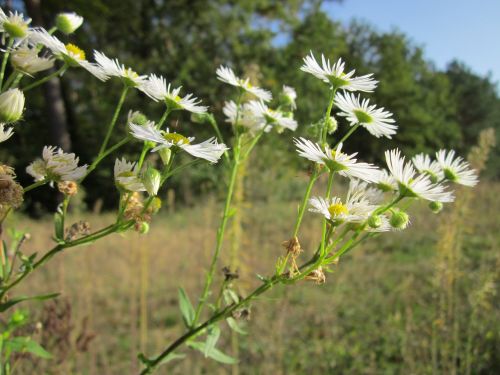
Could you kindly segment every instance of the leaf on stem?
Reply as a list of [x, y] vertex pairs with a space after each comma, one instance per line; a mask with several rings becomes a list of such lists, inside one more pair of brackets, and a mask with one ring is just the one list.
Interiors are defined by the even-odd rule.
[[[214, 348], [209, 352], [208, 357], [213, 359], [218, 362], [220, 362], [226, 364], [234, 364], [238, 362], [238, 360], [232, 357], [225, 354], [216, 348]], [[205, 348], [206, 344], [203, 342], [189, 342], [187, 345], [194, 349], [199, 351], [203, 353], [205, 353]]]
[[20, 352], [22, 353], [27, 352], [44, 359], [51, 359], [52, 355], [48, 352], [39, 344], [35, 341], [28, 337], [16, 337], [4, 342], [5, 349], [14, 352]]
[[182, 314], [183, 320], [186, 326], [186, 327], [190, 327], [194, 320], [195, 315], [195, 311], [191, 302], [184, 289], [183, 288], [179, 288], [178, 293], [179, 291], [179, 306]]
[[220, 328], [216, 325], [208, 327], [208, 331], [207, 338], [205, 344], [204, 353], [205, 357], [209, 357], [211, 351], [214, 349], [217, 342], [219, 338], [221, 333]]
[[15, 305], [21, 302], [31, 300], [36, 300], [41, 301], [49, 299], [56, 298], [61, 293], [53, 293], [51, 294], [42, 295], [34, 296], [19, 296], [8, 301], [3, 303], [0, 303], [0, 312], [3, 312]]

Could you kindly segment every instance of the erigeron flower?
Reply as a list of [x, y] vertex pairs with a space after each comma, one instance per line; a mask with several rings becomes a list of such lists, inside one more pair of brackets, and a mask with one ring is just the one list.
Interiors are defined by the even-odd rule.
[[389, 220], [391, 227], [397, 230], [402, 230], [406, 228], [410, 223], [409, 217], [407, 213], [398, 209], [395, 209], [391, 210], [391, 216]]
[[207, 160], [212, 163], [216, 163], [224, 152], [228, 149], [225, 144], [218, 144], [214, 136], [213, 137], [199, 144], [192, 144], [194, 137], [186, 137], [178, 133], [173, 132], [169, 132], [168, 128], [164, 131], [155, 128], [154, 123], [150, 122], [145, 125], [141, 126], [131, 123], [129, 126], [131, 130], [131, 134], [136, 138], [145, 141], [150, 141], [155, 143], [158, 145], [151, 151], [153, 152], [164, 148], [171, 149], [180, 149], [190, 154], [195, 157], [201, 158]]
[[357, 179], [350, 179], [349, 186], [348, 195], [352, 196], [359, 195], [363, 196], [367, 200], [372, 204], [377, 204], [381, 203], [384, 199], [384, 195], [382, 191], [369, 185], [368, 183]]
[[87, 171], [87, 165], [78, 166], [79, 158], [73, 153], [66, 153], [61, 149], [54, 146], [45, 146], [42, 153], [42, 158], [36, 160], [26, 168], [27, 173], [34, 177], [36, 181], [48, 180], [53, 181], [77, 181], [83, 177], [84, 177]]
[[250, 133], [255, 134], [259, 131], [263, 129], [268, 133], [272, 128], [265, 119], [257, 117], [255, 113], [253, 113], [252, 108], [249, 107], [248, 103], [241, 105], [239, 111], [237, 105], [234, 101], [225, 101], [223, 108], [223, 114], [227, 117], [226, 122], [230, 123], [234, 126], [236, 123], [236, 119], [237, 117], [237, 125], [248, 129]]
[[5, 124], [0, 123], [0, 143], [1, 143], [9, 139], [13, 134], [13, 128], [11, 127], [5, 129]]
[[263, 102], [254, 100], [247, 103], [245, 106], [256, 118], [262, 122], [272, 126], [276, 126], [282, 128], [286, 128], [293, 131], [297, 129], [297, 122], [292, 118], [285, 116], [282, 112], [278, 110], [274, 110], [270, 108]]
[[285, 104], [290, 106], [291, 109], [294, 110], [297, 108], [296, 103], [297, 94], [295, 89], [292, 87], [285, 85], [283, 85], [282, 93], [281, 95]]
[[29, 29], [28, 27], [31, 22], [31, 18], [24, 19], [23, 13], [13, 12], [9, 12], [8, 16], [0, 7], [0, 32], [9, 34], [8, 35], [12, 38], [19, 40], [27, 37], [29, 33]]
[[24, 109], [25, 101], [25, 97], [22, 91], [16, 88], [14, 89], [10, 89], [1, 94], [0, 95], [0, 122], [7, 123], [12, 123], [17, 121], [21, 119]]
[[54, 59], [45, 57], [39, 57], [37, 48], [31, 48], [26, 45], [12, 51], [10, 60], [13, 67], [17, 70], [23, 73], [31, 76], [36, 73], [52, 68], [54, 64]]
[[71, 34], [79, 28], [82, 24], [84, 19], [80, 16], [73, 12], [74, 13], [59, 13], [56, 17], [55, 23], [58, 30], [66, 34]]
[[86, 60], [86, 56], [84, 51], [74, 44], [68, 44], [64, 45], [59, 39], [54, 36], [49, 34], [44, 28], [37, 28], [30, 34], [30, 41], [35, 44], [41, 44], [47, 48], [59, 59], [63, 60], [68, 66], [75, 67], [81, 67], [85, 69], [100, 80], [104, 81], [109, 78], [106, 72], [105, 72], [97, 65]]
[[114, 175], [115, 181], [119, 189], [128, 191], [133, 192], [145, 191], [146, 189], [139, 176], [139, 168], [138, 164], [133, 162], [129, 162], [124, 158], [120, 159], [116, 159], [114, 167]]
[[466, 186], [474, 187], [478, 182], [478, 178], [475, 170], [471, 169], [469, 163], [463, 160], [463, 158], [459, 156], [455, 157], [455, 150], [448, 151], [444, 150], [439, 150], [436, 154], [437, 161], [441, 167], [445, 178], [450, 181]]
[[386, 169], [381, 169], [377, 178], [376, 183], [377, 188], [383, 192], [388, 192], [397, 191], [398, 189], [397, 181], [394, 178]]
[[147, 76], [143, 75], [140, 75], [130, 68], [124, 67], [126, 66], [122, 64], [116, 59], [112, 59], [108, 57], [103, 53], [98, 51], [94, 51], [94, 58], [97, 64], [102, 71], [109, 77], [117, 77], [121, 79], [125, 85], [143, 90], [145, 85], [147, 81]]
[[322, 214], [326, 219], [338, 224], [345, 222], [355, 222], [357, 223], [362, 222], [368, 218], [369, 214], [373, 211], [374, 207], [368, 203], [365, 199], [360, 199], [356, 196], [352, 196], [347, 199], [345, 205], [340, 198], [336, 197], [328, 199], [321, 197], [314, 197], [309, 200], [311, 207], [308, 211]]
[[378, 138], [384, 136], [389, 138], [396, 133], [397, 126], [392, 123], [396, 122], [392, 118], [392, 113], [384, 110], [384, 108], [376, 108], [376, 105], [370, 105], [370, 101], [367, 99], [360, 100], [360, 95], [356, 96], [355, 94], [345, 92], [343, 93], [338, 93], [335, 98], [335, 103], [341, 111], [338, 115], [345, 117], [349, 122], [351, 126], [358, 124], [362, 126], [366, 129], [373, 135]]
[[170, 110], [185, 110], [194, 113], [201, 114], [207, 112], [207, 107], [198, 105], [202, 102], [190, 93], [182, 97], [178, 95], [182, 87], [174, 88], [169, 84], [167, 85], [165, 78], [151, 74], [145, 84], [144, 92], [155, 101], [164, 101], [167, 106]]
[[427, 174], [430, 178], [432, 182], [436, 182], [440, 181], [443, 177], [443, 172], [438, 162], [431, 160], [430, 156], [421, 152], [420, 154], [415, 155], [412, 159], [413, 164], [417, 170], [421, 173]]
[[396, 149], [394, 150], [386, 151], [385, 156], [389, 171], [397, 182], [398, 184], [400, 195], [407, 197], [419, 197], [430, 201], [449, 202], [453, 201], [454, 197], [452, 193], [445, 190], [445, 185], [432, 183], [430, 179], [427, 175], [421, 174], [417, 176], [416, 172], [411, 163], [405, 163], [405, 158], [401, 156], [400, 150]]
[[236, 87], [239, 87], [266, 102], [270, 101], [272, 98], [272, 94], [268, 91], [264, 89], [251, 85], [249, 78], [243, 79], [237, 77], [232, 69], [224, 66], [220, 66], [216, 71], [217, 77], [220, 81], [224, 82]]
[[138, 111], [134, 111], [130, 110], [128, 113], [127, 120], [127, 124], [133, 123], [139, 125], [145, 125], [149, 121], [148, 119], [142, 112]]
[[394, 228], [390, 225], [389, 218], [384, 214], [375, 214], [371, 216], [370, 216], [367, 221], [366, 223], [368, 224], [365, 228], [366, 231], [371, 232], [377, 233], [390, 231]]
[[0, 212], [5, 215], [5, 211], [11, 207], [16, 208], [22, 204], [23, 200], [23, 189], [15, 180], [16, 176], [14, 170], [10, 167], [6, 165], [0, 165]]
[[355, 70], [353, 70], [347, 73], [344, 72], [345, 64], [340, 58], [335, 64], [331, 65], [330, 60], [325, 58], [325, 57], [322, 53], [322, 66], [317, 62], [311, 50], [310, 54], [303, 59], [304, 64], [301, 68], [302, 71], [309, 73], [327, 83], [330, 83], [334, 89], [341, 89], [351, 91], [357, 91], [372, 92], [376, 87], [378, 82], [373, 79], [371, 74], [358, 77], [353, 77]]
[[338, 145], [336, 150], [332, 150], [329, 146], [325, 146], [324, 151], [320, 145], [301, 137], [301, 138], [293, 140], [300, 156], [319, 164], [325, 165], [333, 172], [338, 172], [340, 175], [351, 178], [357, 178], [364, 181], [373, 182], [377, 181], [379, 174], [379, 170], [374, 165], [362, 162], [359, 162], [355, 159], [356, 153], [349, 155], [342, 153], [342, 143]]

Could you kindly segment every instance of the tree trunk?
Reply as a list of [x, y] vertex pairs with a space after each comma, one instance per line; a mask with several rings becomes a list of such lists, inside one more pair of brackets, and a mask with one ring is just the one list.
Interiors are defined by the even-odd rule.
[[[50, 80], [43, 85], [43, 90], [48, 120], [49, 118], [48, 124], [50, 131], [50, 140], [52, 145], [59, 146], [66, 151], [71, 151], [71, 139], [68, 130], [66, 107], [63, 99], [60, 79], [56, 77]], [[28, 15], [32, 18], [33, 25], [40, 26], [45, 26], [41, 8], [41, 0], [24, 0]]]

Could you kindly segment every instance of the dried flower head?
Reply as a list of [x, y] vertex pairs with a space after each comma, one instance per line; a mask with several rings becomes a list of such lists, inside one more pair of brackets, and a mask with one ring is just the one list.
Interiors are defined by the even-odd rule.
[[78, 184], [74, 181], [60, 181], [58, 184], [58, 188], [60, 192], [64, 194], [69, 196], [73, 196], [77, 194], [78, 192]]
[[305, 280], [312, 281], [319, 285], [325, 283], [326, 281], [326, 277], [323, 270], [321, 266], [309, 273], [305, 278]]

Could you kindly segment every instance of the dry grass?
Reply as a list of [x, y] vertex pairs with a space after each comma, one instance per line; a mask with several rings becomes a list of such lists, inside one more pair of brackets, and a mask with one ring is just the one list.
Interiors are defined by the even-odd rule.
[[[255, 304], [247, 328], [251, 334], [240, 339], [240, 374], [321, 374], [334, 372], [345, 374], [433, 373], [440, 370], [432, 367], [432, 322], [435, 317], [435, 228], [440, 219], [422, 207], [416, 209], [412, 227], [405, 232], [392, 234], [358, 249], [343, 260], [322, 286], [305, 283], [288, 288], [278, 287]], [[147, 237], [132, 233], [112, 236], [90, 246], [66, 250], [36, 274], [32, 275], [18, 293], [42, 293], [61, 291], [60, 301], [67, 301], [72, 309], [57, 316], [56, 310], [64, 310], [61, 302], [52, 307], [51, 318], [67, 322], [65, 334], [71, 335], [64, 351], [54, 342], [47, 344], [57, 358], [49, 362], [37, 362], [39, 373], [58, 374], [137, 374], [136, 353], [141, 350], [153, 355], [183, 331], [177, 300], [177, 287], [183, 286], [192, 298], [199, 292], [212, 249], [218, 209], [214, 199], [204, 199], [199, 205], [156, 218]], [[280, 242], [288, 238], [295, 207], [292, 203], [270, 204], [254, 202], [252, 206], [244, 205], [240, 250], [244, 272], [237, 285], [243, 294], [259, 283], [255, 273], [266, 275], [273, 271], [275, 259], [281, 254]], [[465, 290], [470, 295], [481, 288], [484, 274], [494, 273], [498, 241], [498, 218], [500, 185], [491, 183], [479, 186], [468, 222], [471, 226], [463, 244], [474, 264], [469, 265]], [[190, 355], [184, 360], [168, 367], [168, 374], [230, 374], [230, 367], [207, 361], [200, 354], [182, 350]], [[51, 225], [49, 220], [34, 221], [18, 216], [15, 225], [32, 233], [32, 240], [25, 246], [33, 252], [51, 247]], [[310, 216], [303, 228], [301, 240], [305, 248], [311, 250], [316, 240], [319, 221]], [[95, 230], [113, 220], [109, 215], [97, 216], [89, 214], [87, 219]], [[500, 327], [497, 303], [492, 306], [491, 320], [483, 323], [492, 329]], [[491, 351], [498, 350], [498, 332], [479, 344]], [[44, 319], [39, 302], [24, 305], [29, 308], [34, 321]], [[225, 327], [221, 347], [230, 353], [230, 335]], [[491, 369], [496, 357], [491, 353], [483, 362]], [[63, 334], [55, 329], [49, 334], [53, 339]], [[219, 267], [231, 261], [228, 256]]]

